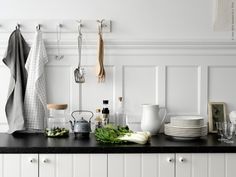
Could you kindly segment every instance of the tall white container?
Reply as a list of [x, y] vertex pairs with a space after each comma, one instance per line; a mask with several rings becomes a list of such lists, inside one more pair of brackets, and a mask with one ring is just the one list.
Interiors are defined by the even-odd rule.
[[[144, 131], [148, 131], [152, 134], [150, 135], [154, 135], [158, 133], [164, 120], [165, 120], [167, 111], [166, 112], [166, 108], [160, 108], [159, 105], [144, 104], [143, 106], [142, 104], [142, 112], [141, 129]], [[162, 109], [164, 110], [164, 114], [162, 118], [160, 115], [160, 110]]]

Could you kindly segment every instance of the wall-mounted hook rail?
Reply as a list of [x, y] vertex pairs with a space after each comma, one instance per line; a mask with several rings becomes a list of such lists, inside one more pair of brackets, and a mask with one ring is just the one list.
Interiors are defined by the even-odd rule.
[[[16, 27], [17, 25], [17, 28], [20, 28], [21, 32], [26, 33], [33, 33], [35, 30], [35, 26], [36, 26], [40, 24], [40, 27], [44, 26], [42, 31], [45, 33], [56, 33], [58, 24], [62, 24], [63, 28], [61, 28], [61, 33], [78, 33], [78, 22], [80, 21], [82, 22], [80, 26], [81, 28], [81, 32], [84, 33], [97, 33], [97, 25], [98, 23], [96, 19], [94, 20], [80, 20], [76, 19], [72, 20], [33, 20], [35, 19], [29, 20], [20, 20], [18, 19], [14, 20], [0, 20], [0, 33], [9, 33], [13, 31]], [[101, 24], [102, 24], [102, 32], [105, 33], [110, 33], [111, 31], [111, 21], [109, 20], [103, 20]]]

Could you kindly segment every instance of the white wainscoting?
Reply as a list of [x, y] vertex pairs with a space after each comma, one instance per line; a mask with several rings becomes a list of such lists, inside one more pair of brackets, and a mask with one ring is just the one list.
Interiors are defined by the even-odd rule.
[[198, 66], [167, 66], [166, 75], [166, 105], [168, 108], [168, 112], [171, 114], [200, 114], [199, 107], [199, 98], [199, 90], [200, 86], [199, 79], [198, 79], [200, 75], [201, 74]]
[[235, 89], [236, 91], [236, 85], [234, 82], [233, 77], [236, 76], [236, 65], [232, 65], [230, 66], [209, 66], [209, 99], [210, 101], [219, 100], [225, 100], [223, 101], [227, 103], [227, 106], [228, 110], [235, 110], [236, 94]]
[[[222, 101], [227, 103], [228, 107], [228, 111], [236, 110], [236, 89], [235, 78], [236, 74], [235, 43], [220, 41], [201, 42], [197, 41], [193, 42], [183, 42], [133, 41], [110, 41], [106, 42], [106, 53], [105, 60], [107, 77], [106, 82], [101, 84], [97, 83], [95, 74], [96, 52], [95, 42], [87, 42], [84, 48], [82, 62], [85, 68], [86, 76], [86, 83], [80, 86], [74, 82], [73, 72], [78, 62], [77, 51], [75, 42], [62, 42], [61, 51], [65, 56], [61, 61], [55, 60], [56, 48], [55, 43], [46, 42], [50, 62], [46, 66], [48, 103], [69, 103], [68, 114], [72, 111], [81, 108], [93, 111], [97, 108], [101, 108], [103, 99], [109, 99], [110, 103], [111, 114], [115, 113], [117, 98], [123, 95], [125, 102], [125, 107], [130, 121], [133, 122], [133, 128], [137, 129], [141, 128], [139, 124], [141, 117], [141, 104], [149, 103], [154, 104], [159, 104], [168, 108], [169, 115], [203, 115], [207, 120], [207, 106], [208, 100], [213, 101]], [[0, 131], [7, 131], [7, 125], [4, 108], [8, 89], [9, 76], [9, 70], [0, 62]], [[5, 51], [4, 46], [0, 47], [1, 59]]]

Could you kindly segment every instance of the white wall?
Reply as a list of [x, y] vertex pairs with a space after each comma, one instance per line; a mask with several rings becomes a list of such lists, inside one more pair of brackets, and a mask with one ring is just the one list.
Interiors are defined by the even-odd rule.
[[[44, 34], [50, 61], [47, 66], [47, 80], [48, 102], [64, 102], [69, 104], [69, 112], [78, 108], [80, 103], [84, 109], [94, 110], [101, 105], [102, 99], [109, 99], [111, 103], [111, 110], [115, 110], [115, 102], [118, 96], [124, 96], [129, 117], [140, 120], [141, 104], [146, 103], [157, 103], [163, 106], [167, 106], [170, 114], [188, 114], [207, 115], [207, 101], [225, 101], [228, 105], [229, 111], [236, 109], [234, 79], [236, 74], [235, 43], [230, 41], [231, 37], [231, 32], [214, 32], [212, 23], [213, 15], [213, 0], [121, 0], [117, 1], [105, 0], [39, 0], [13, 0], [0, 2], [0, 19], [18, 19], [22, 22], [26, 19], [112, 19], [112, 33], [104, 35], [106, 46], [106, 62], [107, 80], [105, 84], [97, 84], [94, 72], [94, 66], [96, 59], [96, 34], [86, 34], [84, 40], [83, 61], [86, 71], [86, 82], [81, 89], [74, 82], [73, 71], [77, 64], [76, 34], [63, 34], [61, 44], [62, 52], [66, 57], [61, 61], [55, 61], [56, 47], [55, 42], [56, 34]], [[4, 112], [5, 98], [7, 93], [9, 73], [6, 67], [1, 62], [0, 67], [0, 98], [0, 123], [2, 132], [6, 129], [6, 121]], [[0, 55], [3, 56], [9, 34], [0, 34]], [[24, 34], [25, 38], [30, 42], [33, 34]]]
[[212, 28], [213, 10], [213, 0], [147, 0], [149, 1], [141, 0], [68, 0], [21, 0], [11, 0], [7, 1], [2, 1], [0, 15], [1, 19], [75, 19], [79, 18], [84, 19], [99, 19], [104, 18], [113, 20], [113, 33], [109, 36], [117, 39], [159, 39], [157, 38], [166, 39], [198, 39], [200, 38], [209, 39], [230, 38], [230, 33], [214, 33]]

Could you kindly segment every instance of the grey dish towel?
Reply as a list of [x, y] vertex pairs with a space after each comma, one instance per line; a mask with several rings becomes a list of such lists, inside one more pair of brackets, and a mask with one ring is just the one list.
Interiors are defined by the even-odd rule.
[[25, 129], [24, 120], [24, 100], [26, 87], [27, 77], [27, 72], [25, 68], [25, 64], [29, 53], [30, 48], [24, 39], [19, 29], [15, 29], [17, 30], [13, 31], [9, 38], [8, 45], [5, 58], [4, 57], [3, 61], [5, 64], [10, 70], [11, 75], [10, 80], [8, 95], [5, 109], [9, 127], [9, 129], [8, 133], [13, 133], [16, 131], [24, 130]]

